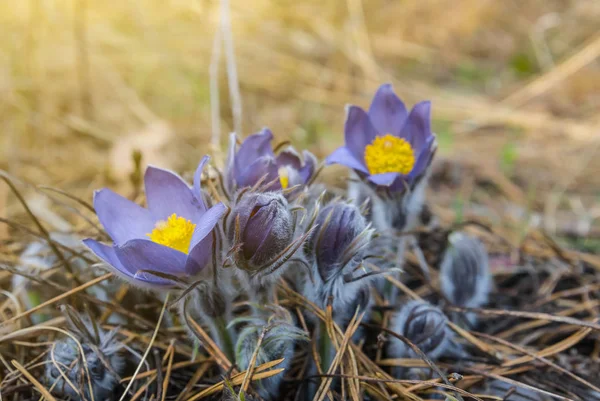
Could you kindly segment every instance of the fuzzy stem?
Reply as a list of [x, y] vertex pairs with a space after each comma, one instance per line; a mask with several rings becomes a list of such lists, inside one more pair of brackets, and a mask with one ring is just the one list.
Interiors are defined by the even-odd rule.
[[233, 341], [230, 333], [227, 327], [227, 322], [224, 316], [219, 316], [212, 319], [212, 323], [211, 327], [213, 332], [213, 336], [214, 336], [218, 339], [217, 343], [222, 349], [225, 354], [231, 361], [235, 361], [235, 355]]

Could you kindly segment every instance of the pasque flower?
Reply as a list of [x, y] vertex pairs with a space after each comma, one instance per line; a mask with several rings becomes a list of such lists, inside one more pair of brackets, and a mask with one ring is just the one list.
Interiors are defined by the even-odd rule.
[[[441, 290], [445, 297], [454, 305], [471, 308], [483, 307], [488, 301], [489, 295], [493, 287], [493, 279], [489, 267], [488, 253], [483, 243], [478, 239], [462, 232], [453, 232], [448, 239], [449, 243], [442, 260], [440, 268], [440, 276]], [[477, 321], [477, 316], [473, 313], [467, 313], [463, 316], [472, 327]], [[466, 321], [455, 313], [451, 313], [450, 318], [458, 322]]]
[[351, 271], [356, 265], [362, 261], [362, 255], [371, 238], [372, 231], [360, 211], [356, 206], [340, 202], [335, 202], [328, 205], [320, 211], [316, 219], [317, 230], [311, 239], [310, 245], [317, 271], [324, 282], [331, 280], [337, 275]]
[[[111, 399], [125, 370], [126, 364], [126, 358], [122, 353], [123, 345], [117, 340], [118, 328], [107, 332], [90, 320], [68, 312], [67, 317], [74, 338], [68, 337], [55, 341], [50, 348], [47, 360], [45, 375], [46, 380], [56, 394], [75, 400], [91, 400], [90, 385], [94, 400], [106, 400]], [[69, 307], [63, 307], [63, 309], [74, 310]], [[77, 326], [73, 318], [78, 320]]]
[[345, 145], [333, 152], [326, 160], [327, 164], [341, 164], [353, 169], [361, 176], [377, 186], [386, 187], [393, 191], [400, 191], [410, 185], [424, 173], [432, 158], [435, 147], [435, 136], [431, 133], [430, 120], [430, 101], [420, 102], [408, 113], [404, 104], [395, 94], [390, 84], [383, 84], [376, 93], [367, 113], [360, 106], [348, 106], [345, 124]]
[[231, 134], [225, 177], [225, 183], [227, 190], [231, 193], [240, 188], [253, 186], [262, 180], [263, 184], [269, 184], [271, 190], [278, 190], [308, 183], [314, 173], [316, 165], [316, 159], [313, 154], [305, 150], [303, 154], [304, 163], [293, 148], [289, 147], [275, 155], [272, 145], [273, 135], [269, 128], [265, 128], [258, 133], [248, 136], [238, 148], [236, 134]]
[[294, 241], [294, 235], [293, 218], [288, 208], [288, 201], [280, 194], [269, 192], [265, 193], [257, 192], [251, 192], [243, 195], [233, 206], [228, 225], [228, 235], [233, 244], [239, 248], [235, 253], [236, 264], [244, 270], [255, 273], [275, 263], [290, 247]]
[[313, 269], [312, 280], [305, 283], [304, 292], [308, 298], [324, 309], [332, 296], [334, 318], [338, 323], [343, 324], [353, 315], [357, 307], [364, 309], [369, 305], [369, 292], [364, 290], [369, 278], [373, 277], [372, 273], [364, 273], [364, 269], [357, 269], [363, 260], [367, 248], [371, 240], [373, 232], [358, 207], [339, 201], [334, 201], [319, 211], [314, 224], [316, 228], [307, 245], [305, 251], [307, 258]]
[[[144, 208], [106, 188], [94, 193], [94, 207], [101, 223], [113, 241], [112, 247], [91, 239], [84, 240], [85, 245], [91, 249], [97, 256], [110, 265], [116, 274], [137, 285], [149, 287], [163, 287], [174, 286], [175, 282], [166, 277], [171, 276], [183, 279], [197, 275], [210, 261], [212, 256], [213, 240], [212, 231], [227, 208], [221, 202], [209, 209], [202, 199], [200, 184], [202, 169], [209, 159], [205, 156], [199, 165], [194, 178], [194, 185], [192, 189], [179, 176], [169, 171], [149, 166], [144, 177], [148, 209]], [[152, 272], [161, 273], [162, 277], [152, 274]]]
[[[448, 348], [449, 335], [446, 327], [447, 319], [441, 310], [435, 306], [423, 301], [414, 300], [405, 304], [399, 311], [394, 313], [391, 318], [390, 325], [391, 330], [406, 337], [430, 358], [436, 358], [442, 355]], [[400, 357], [415, 356], [413, 350], [398, 338], [392, 337], [388, 347], [388, 352], [391, 356]]]
[[488, 254], [483, 243], [478, 239], [462, 232], [454, 232], [449, 237], [449, 244], [443, 257], [440, 270], [441, 288], [447, 299], [456, 305], [468, 307], [480, 307], [488, 302], [488, 297], [493, 285], [492, 277], [489, 268]]

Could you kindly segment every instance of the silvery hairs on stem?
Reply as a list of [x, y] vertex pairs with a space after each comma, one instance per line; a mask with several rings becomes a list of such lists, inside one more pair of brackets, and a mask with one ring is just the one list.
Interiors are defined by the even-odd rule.
[[371, 203], [370, 211], [368, 218], [379, 232], [385, 233], [391, 230], [402, 231], [410, 230], [416, 226], [419, 221], [419, 217], [425, 201], [425, 192], [430, 171], [426, 171], [423, 176], [416, 180], [412, 186], [408, 186], [402, 191], [392, 191], [386, 188], [377, 187], [360, 179], [356, 173], [352, 173], [352, 178], [349, 182], [348, 193], [348, 197], [355, 200], [358, 204], [362, 204], [368, 198]]
[[71, 332], [81, 344], [85, 357], [86, 366], [83, 365], [84, 360], [77, 342], [70, 337], [55, 342], [52, 346], [48, 355], [45, 376], [47, 381], [57, 395], [68, 397], [74, 400], [91, 399], [89, 388], [88, 377], [91, 383], [94, 399], [98, 401], [110, 400], [117, 389], [119, 381], [125, 370], [126, 362], [121, 352], [123, 347], [121, 343], [116, 339], [117, 329], [106, 332], [89, 319], [83, 318], [71, 307], [62, 307], [71, 328]]
[[270, 291], [271, 287], [283, 272], [289, 261], [302, 256], [298, 251], [311, 232], [296, 236], [296, 221], [289, 203], [282, 194], [275, 192], [262, 192], [254, 188], [250, 189], [246, 188], [239, 191], [235, 196], [230, 212], [225, 221], [226, 236], [229, 242], [229, 250], [224, 264], [236, 266], [236, 271], [242, 285], [246, 286], [251, 294], [265, 295]]
[[[255, 366], [279, 359], [284, 358], [286, 359], [276, 367], [287, 369], [291, 366], [295, 344], [299, 341], [309, 341], [307, 333], [296, 327], [292, 316], [285, 308], [274, 306], [264, 306], [262, 311], [253, 310], [252, 316], [234, 319], [229, 326], [245, 324], [239, 333], [235, 349], [236, 364], [242, 370], [247, 370], [255, 354], [256, 354]], [[284, 373], [264, 379], [253, 385], [260, 396], [266, 400], [280, 400], [282, 382], [284, 377]], [[260, 348], [256, 350], [261, 336]], [[264, 317], [270, 314], [269, 318]]]
[[[482, 242], [478, 239], [462, 232], [455, 232], [449, 235], [449, 245], [446, 250], [440, 268], [440, 280], [442, 293], [452, 304], [463, 307], [475, 308], [483, 306], [488, 302], [488, 298], [493, 286], [493, 280], [489, 268], [488, 254]], [[476, 316], [469, 312], [466, 317], [471, 325], [475, 324]]]
[[370, 279], [375, 274], [366, 272], [361, 268], [364, 256], [374, 231], [367, 222], [358, 207], [339, 200], [335, 200], [318, 212], [314, 224], [316, 228], [305, 248], [305, 253], [312, 272], [311, 277], [305, 281], [303, 292], [306, 297], [321, 308], [325, 308], [331, 300], [336, 322], [342, 324], [354, 314], [357, 307], [366, 308], [369, 300], [368, 284]]

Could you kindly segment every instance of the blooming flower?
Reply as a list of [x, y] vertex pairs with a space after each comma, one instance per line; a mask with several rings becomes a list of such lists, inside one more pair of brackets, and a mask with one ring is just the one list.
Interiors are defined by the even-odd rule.
[[304, 164], [295, 150], [291, 147], [275, 155], [271, 143], [273, 139], [273, 134], [267, 127], [261, 131], [246, 138], [236, 152], [236, 134], [231, 134], [228, 160], [225, 173], [225, 185], [231, 194], [238, 188], [253, 186], [264, 177], [264, 184], [271, 184], [269, 189], [274, 190], [285, 189], [297, 185], [307, 184], [313, 175], [316, 167], [316, 157], [306, 150], [303, 152]]
[[396, 96], [390, 84], [384, 84], [376, 92], [368, 112], [357, 106], [348, 106], [345, 124], [345, 145], [334, 151], [326, 160], [326, 164], [341, 164], [353, 169], [377, 186], [384, 186], [394, 191], [403, 190], [406, 184], [410, 184], [423, 174], [432, 159], [435, 148], [435, 136], [431, 133], [430, 122], [430, 101], [420, 102], [408, 113], [404, 103]]
[[200, 163], [194, 177], [194, 185], [191, 189], [179, 176], [169, 171], [149, 166], [144, 177], [148, 209], [144, 208], [106, 188], [94, 193], [94, 207], [101, 223], [114, 243], [111, 247], [91, 239], [84, 240], [85, 245], [100, 258], [111, 266], [116, 274], [136, 284], [149, 287], [174, 286], [173, 281], [147, 272], [154, 271], [182, 278], [193, 276], [199, 273], [210, 260], [212, 255], [213, 241], [211, 233], [226, 209], [222, 202], [208, 209], [201, 196], [200, 181], [202, 170], [208, 159], [206, 155]]

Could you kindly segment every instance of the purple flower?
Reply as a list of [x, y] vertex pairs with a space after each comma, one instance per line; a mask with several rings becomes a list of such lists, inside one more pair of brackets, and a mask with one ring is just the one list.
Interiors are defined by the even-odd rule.
[[371, 183], [396, 191], [404, 189], [406, 184], [410, 185], [423, 174], [430, 163], [435, 149], [435, 136], [431, 133], [430, 120], [430, 102], [426, 101], [416, 104], [409, 114], [404, 104], [395, 94], [390, 84], [384, 84], [376, 92], [368, 112], [357, 106], [348, 106], [345, 124], [345, 145], [334, 151], [326, 160], [326, 164], [341, 164], [353, 169], [362, 177], [367, 178]]
[[212, 256], [213, 240], [212, 231], [227, 208], [221, 202], [208, 210], [201, 196], [200, 181], [202, 170], [209, 158], [205, 156], [200, 163], [194, 177], [194, 185], [191, 189], [179, 176], [169, 171], [153, 167], [147, 167], [144, 178], [148, 208], [146, 209], [107, 189], [103, 189], [94, 193], [94, 207], [100, 221], [113, 241], [113, 246], [108, 246], [92, 239], [85, 239], [83, 243], [100, 258], [111, 266], [117, 275], [137, 285], [148, 287], [167, 287], [176, 285], [173, 281], [147, 272], [152, 271], [185, 279], [197, 275], [210, 261]]
[[229, 226], [229, 238], [240, 246], [240, 250], [236, 254], [237, 265], [248, 271], [258, 271], [269, 265], [273, 264], [274, 260], [290, 246], [294, 240], [293, 218], [289, 210], [287, 201], [281, 194], [273, 193], [247, 193], [232, 207], [231, 220]]
[[225, 174], [225, 181], [226, 189], [231, 193], [240, 188], [253, 186], [264, 177], [263, 184], [270, 184], [269, 190], [279, 190], [308, 183], [313, 175], [316, 167], [316, 157], [306, 150], [303, 152], [304, 164], [296, 151], [291, 146], [275, 155], [272, 145], [273, 134], [267, 127], [263, 130], [246, 138], [237, 150], [236, 134], [231, 134], [228, 158]]

